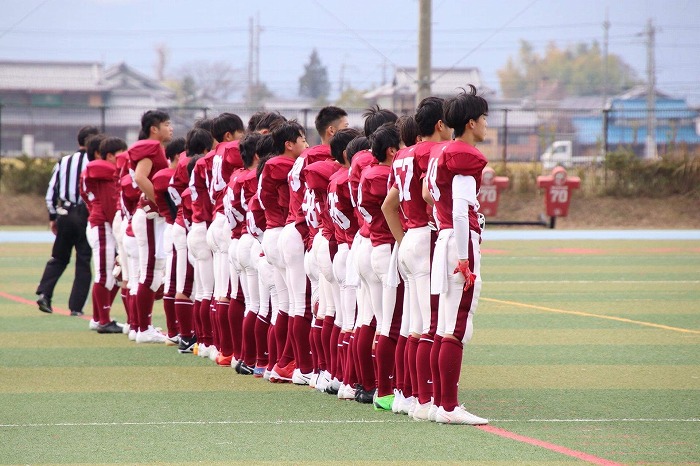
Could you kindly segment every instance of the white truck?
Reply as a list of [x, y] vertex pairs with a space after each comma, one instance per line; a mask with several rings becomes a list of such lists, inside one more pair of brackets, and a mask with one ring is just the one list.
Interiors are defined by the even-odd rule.
[[541, 154], [540, 159], [544, 170], [550, 170], [557, 166], [561, 166], [569, 168], [575, 165], [590, 164], [599, 164], [604, 162], [604, 157], [601, 155], [580, 155], [574, 153], [574, 143], [570, 140], [556, 140]]

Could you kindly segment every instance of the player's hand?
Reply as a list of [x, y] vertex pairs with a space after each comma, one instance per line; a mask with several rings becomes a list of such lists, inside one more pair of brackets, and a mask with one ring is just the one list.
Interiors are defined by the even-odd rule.
[[464, 276], [465, 280], [464, 287], [464, 291], [468, 290], [473, 286], [476, 279], [476, 275], [471, 271], [469, 262], [468, 258], [464, 260], [459, 260], [457, 266], [452, 273], [460, 273]]
[[55, 237], [57, 234], [57, 227], [56, 222], [55, 220], [51, 220], [49, 226], [50, 226], [50, 230], [54, 235]]

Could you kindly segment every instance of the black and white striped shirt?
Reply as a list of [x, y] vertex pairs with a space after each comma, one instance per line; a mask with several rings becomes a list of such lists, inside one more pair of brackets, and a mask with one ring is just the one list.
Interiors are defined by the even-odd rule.
[[64, 156], [54, 167], [49, 183], [45, 198], [50, 220], [55, 220], [57, 215], [57, 208], [70, 206], [83, 203], [80, 194], [80, 176], [88, 162], [87, 153], [83, 149], [73, 154]]

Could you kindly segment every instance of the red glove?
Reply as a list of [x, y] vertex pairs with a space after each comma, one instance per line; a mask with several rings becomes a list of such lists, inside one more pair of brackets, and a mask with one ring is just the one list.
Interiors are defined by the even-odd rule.
[[470, 269], [470, 265], [468, 260], [463, 261], [458, 261], [457, 267], [454, 269], [453, 274], [460, 273], [464, 276], [465, 280], [464, 287], [464, 291], [469, 290], [474, 284], [476, 276]]

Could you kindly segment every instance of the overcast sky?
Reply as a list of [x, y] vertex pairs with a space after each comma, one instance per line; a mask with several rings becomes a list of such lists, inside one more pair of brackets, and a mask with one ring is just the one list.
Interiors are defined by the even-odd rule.
[[[109, 65], [123, 61], [150, 76], [155, 76], [156, 47], [163, 43], [169, 51], [167, 73], [173, 76], [186, 62], [224, 60], [241, 69], [241, 78], [245, 80], [248, 60], [249, 18], [259, 15], [261, 27], [260, 79], [281, 97], [296, 97], [299, 78], [313, 48], [318, 50], [335, 92], [339, 87], [343, 67], [345, 84], [366, 90], [393, 76], [393, 66], [416, 66], [417, 58], [418, 0], [275, 0], [257, 1], [211, 0], [3, 0], [0, 21], [0, 59], [99, 61]], [[660, 90], [700, 105], [700, 0], [496, 0], [473, 2], [454, 0], [433, 0], [433, 67], [479, 67], [486, 85], [499, 91], [497, 72], [511, 55], [516, 57], [521, 39], [530, 41], [540, 53], [551, 40], [561, 47], [581, 42], [603, 41], [603, 23], [607, 12], [610, 23], [609, 53], [621, 56], [644, 80], [646, 75], [646, 49], [644, 31], [649, 18], [657, 29], [656, 52], [657, 80]]]

